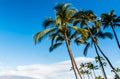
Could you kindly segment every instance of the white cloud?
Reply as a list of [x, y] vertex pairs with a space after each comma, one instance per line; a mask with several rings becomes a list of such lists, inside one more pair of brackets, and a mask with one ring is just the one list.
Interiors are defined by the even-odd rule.
[[[3, 75], [7, 75], [22, 76], [31, 77], [37, 79], [69, 79], [73, 77], [74, 75], [73, 76], [73, 71], [70, 71], [71, 65], [70, 60], [66, 61], [50, 64], [37, 64], [33, 65], [19, 66], [15, 67], [17, 68], [5, 67], [0, 67], [0, 73], [1, 77]], [[95, 60], [92, 58], [78, 57], [80, 58], [76, 58], [77, 65], [78, 65], [82, 62], [86, 62], [93, 61]]]

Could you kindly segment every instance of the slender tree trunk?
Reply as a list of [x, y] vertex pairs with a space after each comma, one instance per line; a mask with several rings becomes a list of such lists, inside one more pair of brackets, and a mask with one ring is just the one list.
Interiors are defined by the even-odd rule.
[[91, 78], [94, 79], [94, 77], [91, 69]]
[[95, 50], [98, 57], [98, 59], [100, 66], [101, 67], [104, 78], [107, 79], [107, 77], [103, 66], [102, 62], [100, 58], [100, 55], [99, 54], [96, 46], [94, 42], [94, 44]]
[[[94, 41], [95, 44], [98, 48], [101, 53], [105, 58], [109, 64], [112, 69], [114, 70], [115, 69], [112, 65], [108, 58], [107, 57], [103, 52], [97, 43], [92, 33], [91, 32], [89, 27], [87, 26], [86, 26], [91, 36], [93, 41]], [[117, 76], [119, 79], [120, 79], [119, 75], [115, 72], [114, 72]]]
[[85, 75], [83, 73], [83, 79], [85, 79]]
[[114, 26], [111, 26], [112, 29], [116, 40], [117, 44], [120, 50], [120, 44], [118, 40], [117, 35], [115, 31]]
[[90, 79], [90, 75], [88, 73], [87, 76], [88, 74], [88, 79]]
[[[113, 71], [115, 69], [108, 58], [107, 57], [103, 52], [98, 44], [96, 44], [96, 45], [100, 51], [101, 53], [105, 58], [109, 64]], [[120, 79], [120, 78], [116, 71], [114, 72], [118, 79]]]
[[93, 68], [93, 72], [95, 79], [96, 79], [96, 75], [94, 70]]
[[78, 73], [81, 79], [82, 79], [82, 75], [81, 75], [77, 66], [74, 58], [72, 52], [71, 47], [70, 47], [68, 39], [66, 33], [65, 36], [66, 44], [68, 51], [71, 61], [74, 72], [74, 73], [76, 77], [76, 79], [78, 79], [77, 73]]

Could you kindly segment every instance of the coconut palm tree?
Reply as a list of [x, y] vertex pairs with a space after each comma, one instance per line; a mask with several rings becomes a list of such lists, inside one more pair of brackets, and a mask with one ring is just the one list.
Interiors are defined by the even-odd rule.
[[[87, 79], [90, 79], [90, 75], [91, 73], [87, 65], [87, 63], [81, 63], [80, 66], [79, 71], [80, 69], [80, 73], [81, 72], [87, 76]], [[84, 76], [84, 78], [85, 78], [85, 77]]]
[[[104, 57], [105, 58], [112, 69], [115, 69], [112, 64], [108, 58], [102, 50], [100, 46], [98, 45], [97, 41], [92, 33], [90, 29], [91, 25], [90, 23], [94, 23], [95, 22], [97, 17], [96, 16], [91, 10], [87, 10], [89, 11], [80, 11], [75, 14], [72, 18], [74, 22], [74, 26], [75, 25], [78, 23], [80, 23], [80, 26], [86, 28], [91, 38], [96, 46], [99, 50], [100, 52]], [[78, 27], [74, 27], [75, 30], [78, 30], [80, 28]], [[84, 38], [84, 40], [87, 38], [82, 37], [82, 43]], [[81, 39], [77, 39], [80, 41], [81, 43]], [[117, 75], [119, 75], [115, 72], [113, 72]], [[98, 24], [99, 24], [99, 23], [98, 22]], [[99, 28], [99, 27], [98, 26], [98, 28]], [[118, 76], [118, 77], [119, 77], [120, 76]]]
[[[103, 33], [98, 27], [100, 27], [101, 23], [98, 19], [98, 21], [95, 21], [95, 26], [91, 27], [90, 30], [92, 33], [92, 34], [96, 40], [97, 43], [99, 40], [99, 39], [103, 39], [108, 38], [112, 39], [112, 34], [108, 32]], [[74, 41], [77, 43], [81, 43], [80, 44], [82, 43], [86, 45], [83, 53], [86, 57], [87, 53], [87, 52], [90, 47], [90, 46], [94, 45], [95, 50], [98, 57], [100, 57], [100, 56], [97, 49], [95, 44], [93, 40], [90, 36], [90, 33], [88, 39], [85, 40], [83, 37], [79, 37], [80, 38], [78, 39], [78, 38]], [[107, 79], [106, 74], [104, 68], [102, 65], [103, 65], [100, 59], [99, 60], [99, 64], [101, 65], [102, 71], [104, 75], [104, 77], [106, 77]], [[81, 39], [80, 41], [79, 39]]]
[[[103, 65], [103, 62], [102, 64], [101, 60], [100, 58], [99, 60], [100, 56], [98, 52], [98, 49], [97, 49], [95, 44], [93, 40], [90, 38], [86, 44], [85, 42], [86, 45], [84, 50], [84, 54], [86, 57], [87, 53], [87, 52], [90, 47], [90, 46], [94, 45], [94, 46], [96, 53], [99, 58], [98, 58], [99, 62], [99, 63], [101, 66], [104, 77], [107, 78]], [[112, 39], [112, 34], [108, 32], [103, 33], [103, 32], [99, 30], [98, 33], [95, 27], [92, 27], [91, 31], [94, 36], [95, 39], [97, 39], [96, 43], [97, 41], [98, 43], [99, 39], [103, 39], [108, 38]]]
[[98, 68], [98, 66], [93, 64], [92, 62], [88, 62], [87, 65], [87, 66], [91, 71], [92, 69], [91, 73], [92, 71], [94, 75], [94, 78], [96, 78], [95, 70], [99, 69]]
[[[34, 35], [35, 43], [37, 43], [41, 41], [43, 37], [48, 36], [51, 40], [51, 45], [49, 50], [52, 51], [56, 48], [58, 47], [65, 42], [68, 52], [68, 54], [69, 54], [72, 66], [76, 79], [80, 78], [82, 79], [81, 73], [80, 73], [74, 58], [70, 45], [71, 38], [72, 34], [71, 36], [71, 30], [72, 30], [70, 26], [71, 20], [70, 20], [72, 16], [73, 16], [76, 11], [76, 9], [71, 8], [71, 5], [69, 4], [62, 3], [58, 4], [54, 7], [56, 15], [55, 17], [56, 17], [54, 21], [54, 19], [49, 17], [50, 18], [45, 19], [43, 23], [44, 29], [42, 31], [38, 32]], [[79, 31], [81, 32], [85, 30], [81, 28]]]
[[81, 68], [79, 68], [80, 73], [81, 71], [82, 77], [84, 79], [85, 79], [85, 71]]
[[114, 10], [111, 10], [110, 13], [105, 13], [101, 14], [101, 20], [104, 27], [104, 29], [108, 27], [108, 26], [111, 27], [114, 34], [114, 36], [116, 40], [118, 46], [120, 49], [120, 44], [116, 33], [115, 28], [116, 26], [120, 26], [120, 15], [118, 18], [118, 16], [114, 14]]

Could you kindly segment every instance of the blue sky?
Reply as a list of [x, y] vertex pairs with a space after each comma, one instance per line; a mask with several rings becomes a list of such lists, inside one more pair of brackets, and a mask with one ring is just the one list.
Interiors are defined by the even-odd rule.
[[[120, 15], [120, 2], [117, 1], [119, 0], [98, 0], [100, 1], [94, 0], [0, 0], [0, 65], [3, 66], [10, 66], [14, 67], [20, 65], [40, 64], [47, 64], [68, 60], [69, 58], [65, 45], [63, 45], [63, 47], [58, 48], [51, 53], [50, 54], [48, 48], [49, 50], [50, 41], [47, 40], [49, 39], [42, 40], [44, 41], [36, 46], [35, 47], [33, 40], [33, 36], [34, 34], [42, 29], [42, 22], [46, 17], [50, 16], [54, 17], [54, 12], [53, 8], [56, 3], [64, 2], [69, 3], [70, 3], [79, 10], [81, 9], [86, 10], [90, 9], [94, 11], [98, 16], [103, 12], [108, 12], [112, 9], [114, 9], [116, 14]], [[116, 62], [119, 62], [120, 55], [120, 51], [118, 48], [116, 42], [115, 44], [115, 40], [106, 40], [102, 42], [99, 42], [105, 52], [112, 62], [112, 63], [116, 64]], [[77, 47], [76, 45], [72, 45], [72, 47], [75, 57], [83, 56], [82, 52], [83, 50], [83, 46], [81, 46]], [[88, 55], [89, 57], [93, 57], [94, 56], [94, 52], [91, 48]], [[117, 34], [120, 34], [119, 28], [116, 28]], [[120, 35], [118, 35], [119, 41], [120, 39]], [[111, 29], [107, 30], [110, 31]]]

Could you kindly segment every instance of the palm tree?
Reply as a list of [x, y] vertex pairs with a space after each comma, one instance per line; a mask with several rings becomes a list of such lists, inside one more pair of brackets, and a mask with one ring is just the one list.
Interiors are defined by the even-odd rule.
[[[100, 56], [98, 52], [97, 48], [94, 42], [90, 37], [88, 41], [86, 44], [85, 42], [86, 46], [84, 50], [84, 54], [86, 57], [88, 49], [88, 48], [93, 45], [94, 45], [95, 50], [98, 57], [99, 63], [101, 66], [104, 77], [107, 78], [103, 65], [102, 60], [101, 62]], [[101, 37], [101, 39], [109, 38], [112, 39], [112, 37], [111, 33], [107, 32], [103, 33], [100, 29], [97, 33], [97, 31], [95, 27], [92, 27], [91, 31], [94, 36], [94, 37], [96, 40], [97, 43]]]
[[84, 75], [85, 73], [88, 78], [89, 79], [90, 77], [91, 72], [90, 72], [88, 68], [87, 63], [81, 63], [80, 65], [80, 69], [79, 67], [80, 73], [81, 71]]
[[103, 78], [100, 76], [99, 76], [95, 79], [105, 79]]
[[91, 73], [92, 71], [94, 75], [94, 78], [96, 78], [95, 70], [99, 69], [98, 68], [98, 66], [93, 64], [92, 62], [88, 62], [87, 65], [87, 66], [91, 71], [92, 69]]
[[115, 70], [111, 70], [111, 72], [116, 72], [114, 71], [119, 72], [120, 72], [120, 68], [115, 68]]
[[[98, 19], [98, 21], [95, 21], [95, 26], [94, 26], [91, 28], [89, 28], [92, 33], [93, 34], [95, 39], [96, 39], [96, 42], [98, 42], [100, 38], [103, 39], [108, 38], [112, 39], [112, 34], [108, 32], [103, 33], [98, 27], [102, 24], [101, 23]], [[88, 40], [87, 38], [86, 40], [82, 37], [80, 37], [75, 40], [77, 44], [78, 43], [82, 43], [86, 45], [83, 53], [86, 57], [87, 53], [87, 52], [90, 47], [90, 46], [94, 45], [95, 50], [98, 57], [100, 57], [100, 56], [97, 49], [95, 44], [93, 40], [90, 36], [89, 34]], [[104, 68], [102, 65], [102, 63], [100, 59], [99, 60], [99, 64], [101, 65], [103, 74], [105, 75], [103, 76], [107, 78], [106, 75]], [[80, 39], [80, 40], [79, 41], [79, 39]]]
[[[41, 31], [35, 34], [34, 39], [35, 39], [35, 43], [37, 43], [41, 41], [43, 37], [48, 36], [49, 36], [49, 37], [51, 40], [51, 45], [49, 50], [51, 51], [58, 47], [59, 46], [65, 41], [69, 56], [70, 56], [70, 58], [72, 66], [76, 79], [78, 79], [79, 76], [82, 79], [81, 73], [80, 73], [76, 63], [71, 49], [70, 44], [71, 38], [70, 40], [71, 35], [71, 31], [72, 29], [70, 27], [71, 20], [70, 20], [72, 16], [73, 16], [76, 11], [76, 9], [71, 8], [71, 5], [70, 4], [60, 3], [62, 4], [58, 4], [54, 7], [56, 15], [56, 19], [54, 20], [55, 19], [48, 17], [50, 18], [48, 18], [43, 22], [44, 30]], [[83, 31], [82, 29], [81, 31]]]
[[81, 68], [79, 68], [80, 71], [82, 75], [83, 79], [85, 79], [85, 71]]
[[117, 15], [114, 14], [114, 10], [111, 10], [109, 14], [107, 13], [105, 13], [101, 14], [101, 20], [104, 27], [104, 29], [108, 27], [109, 25], [111, 27], [115, 37], [118, 47], [120, 48], [120, 44], [118, 40], [117, 33], [116, 35], [115, 28], [116, 26], [120, 26], [120, 15], [118, 18]]
[[[89, 25], [89, 22], [94, 23], [97, 17], [96, 16], [91, 10], [87, 10], [89, 11], [80, 11], [75, 14], [72, 18], [74, 21], [75, 26], [77, 23], [80, 23], [80, 26], [83, 27], [83, 26], [87, 29], [90, 36], [96, 46], [99, 50], [101, 54], [102, 54], [109, 64], [112, 69], [114, 69], [113, 65], [112, 64], [108, 58], [102, 50], [100, 46], [98, 45], [97, 41], [91, 31], [90, 28], [91, 25]], [[76, 27], [73, 29], [77, 30], [80, 28]], [[81, 38], [85, 40], [87, 38]], [[113, 72], [117, 75], [119, 75], [115, 72]], [[98, 24], [99, 24], [99, 23], [98, 22]], [[79, 40], [79, 39], [78, 38], [78, 40]], [[80, 40], [81, 42], [81, 39]], [[118, 76], [118, 77], [119, 77], [120, 76]]]

